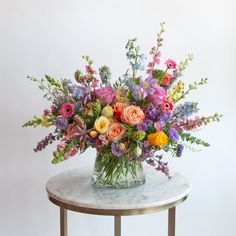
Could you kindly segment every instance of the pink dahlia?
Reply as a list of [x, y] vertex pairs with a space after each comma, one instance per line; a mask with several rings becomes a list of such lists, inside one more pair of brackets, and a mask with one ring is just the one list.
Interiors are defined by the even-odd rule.
[[176, 63], [174, 60], [170, 59], [168, 59], [168, 61], [167, 59], [165, 63], [169, 70], [170, 69], [176, 69], [177, 64]]
[[111, 104], [115, 101], [116, 95], [116, 91], [110, 86], [106, 86], [108, 87], [103, 87], [99, 89], [95, 90], [95, 94], [96, 98], [98, 98], [103, 105]]
[[74, 107], [74, 105], [70, 103], [67, 103], [63, 104], [60, 110], [61, 113], [63, 117], [67, 118], [71, 117], [74, 113], [75, 112]]
[[148, 94], [147, 97], [153, 105], [157, 106], [161, 104], [163, 100], [166, 100], [167, 94], [166, 95], [166, 90], [158, 85], [157, 84], [152, 87], [152, 89], [155, 91], [151, 94]]

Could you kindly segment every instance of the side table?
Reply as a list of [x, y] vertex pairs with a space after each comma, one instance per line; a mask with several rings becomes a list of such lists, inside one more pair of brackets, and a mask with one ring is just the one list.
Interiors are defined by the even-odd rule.
[[98, 215], [107, 215], [114, 216], [114, 236], [121, 236], [121, 216], [136, 215], [145, 214], [168, 210], [168, 236], [175, 236], [175, 216], [176, 206], [185, 201], [186, 200], [190, 190], [190, 184], [185, 177], [178, 173], [172, 173], [172, 177], [170, 181], [165, 175], [150, 168], [146, 167], [145, 169], [146, 177], [146, 183], [139, 187], [124, 189], [99, 188], [91, 184], [91, 176], [92, 170], [84, 169], [75, 169], [64, 172], [53, 177], [47, 182], [46, 188], [49, 200], [60, 207], [60, 236], [67, 236], [67, 210]]

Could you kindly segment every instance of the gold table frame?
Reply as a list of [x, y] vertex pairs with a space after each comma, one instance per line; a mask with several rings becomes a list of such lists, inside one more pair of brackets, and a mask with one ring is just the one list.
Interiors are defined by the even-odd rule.
[[60, 236], [68, 236], [67, 231], [67, 212], [68, 210], [78, 212], [90, 214], [99, 215], [114, 216], [114, 236], [121, 236], [121, 216], [135, 215], [139, 215], [153, 213], [162, 211], [168, 209], [168, 236], [175, 236], [175, 226], [176, 210], [176, 206], [180, 204], [186, 200], [188, 196], [188, 195], [185, 196], [178, 200], [164, 205], [153, 207], [148, 208], [132, 209], [101, 209], [81, 207], [76, 205], [65, 203], [54, 198], [48, 193], [48, 197], [51, 202], [60, 207]]

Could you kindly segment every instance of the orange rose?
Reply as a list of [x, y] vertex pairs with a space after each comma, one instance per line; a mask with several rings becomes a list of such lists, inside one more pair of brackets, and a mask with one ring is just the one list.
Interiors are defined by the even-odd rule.
[[122, 113], [125, 107], [129, 106], [129, 105], [128, 103], [116, 102], [113, 107], [114, 113], [115, 118], [118, 120], [120, 120], [121, 116]]
[[106, 134], [109, 141], [113, 141], [118, 140], [125, 134], [126, 130], [124, 126], [122, 124], [118, 123], [114, 123], [110, 125]]
[[124, 108], [123, 113], [122, 111], [121, 118], [122, 122], [132, 125], [142, 124], [145, 118], [145, 117], [144, 113], [140, 107], [132, 105], [129, 106]]

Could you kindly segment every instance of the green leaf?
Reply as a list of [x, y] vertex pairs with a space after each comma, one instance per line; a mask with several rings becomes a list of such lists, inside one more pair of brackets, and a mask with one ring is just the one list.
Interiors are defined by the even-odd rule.
[[202, 145], [203, 146], [208, 147], [211, 145], [203, 140], [191, 135], [190, 133], [180, 133], [181, 139], [184, 141], [190, 142], [192, 144]]

